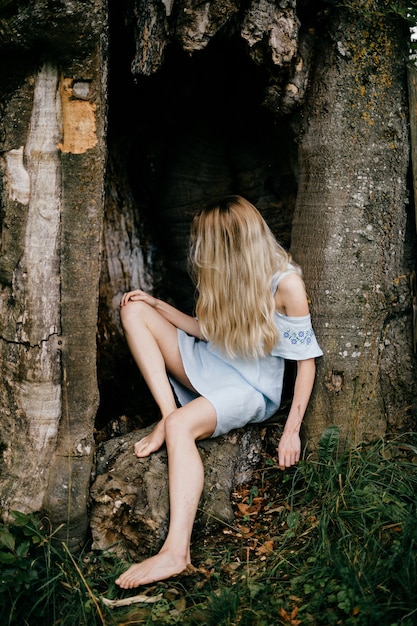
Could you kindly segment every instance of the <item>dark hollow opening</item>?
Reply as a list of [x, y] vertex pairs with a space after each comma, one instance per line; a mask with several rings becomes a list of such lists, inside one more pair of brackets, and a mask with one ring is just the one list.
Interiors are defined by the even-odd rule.
[[[154, 281], [155, 294], [189, 313], [193, 310], [194, 290], [187, 273], [188, 232], [193, 214], [204, 204], [229, 193], [243, 195], [257, 206], [281, 244], [288, 249], [291, 243], [291, 226], [296, 194], [296, 151], [289, 120], [272, 112], [263, 104], [268, 83], [268, 71], [251, 60], [241, 37], [224, 33], [214, 37], [205, 49], [190, 56], [174, 45], [167, 48], [163, 65], [154, 76], [134, 78], [129, 70], [134, 48], [116, 44], [127, 37], [117, 19], [113, 24], [109, 97], [109, 155], [122, 161], [141, 230], [141, 240], [151, 242], [157, 259]], [[140, 415], [139, 426], [158, 418], [158, 413], [127, 350], [121, 330], [112, 346], [99, 345], [98, 373], [101, 401], [97, 421], [98, 429], [123, 414], [132, 417]]]

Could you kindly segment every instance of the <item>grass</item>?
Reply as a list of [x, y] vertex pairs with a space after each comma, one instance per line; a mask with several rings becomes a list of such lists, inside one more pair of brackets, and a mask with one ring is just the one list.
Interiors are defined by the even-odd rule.
[[[317, 457], [304, 460], [296, 468], [283, 473], [276, 467], [274, 455], [266, 452], [263, 461], [252, 482], [234, 493], [235, 522], [233, 526], [220, 528], [213, 536], [195, 536], [193, 545], [195, 573], [131, 592], [121, 592], [114, 584], [114, 579], [125, 566], [109, 554], [96, 554], [86, 551], [80, 555], [71, 555], [64, 546], [55, 545], [53, 534], [46, 525], [32, 517], [18, 514], [15, 523], [0, 527], [0, 614], [3, 626], [78, 626], [152, 624], [170, 624], [218, 626], [326, 625], [389, 626], [411, 626], [417, 622], [417, 451], [415, 434], [338, 453], [338, 430], [330, 427], [323, 435]], [[127, 599], [139, 593], [150, 601], [111, 609], [103, 603], [102, 598]]]

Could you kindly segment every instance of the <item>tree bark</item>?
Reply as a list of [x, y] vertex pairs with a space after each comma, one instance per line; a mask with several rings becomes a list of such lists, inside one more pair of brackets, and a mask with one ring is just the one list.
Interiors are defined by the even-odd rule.
[[25, 512], [44, 510], [54, 525], [65, 524], [65, 537], [72, 547], [82, 545], [88, 525], [87, 510], [89, 483], [94, 454], [93, 425], [98, 401], [96, 367], [96, 336], [99, 267], [103, 206], [103, 181], [106, 149], [104, 137], [106, 114], [105, 82], [106, 52], [106, 11], [102, 0], [92, 0], [79, 6], [47, 5], [40, 1], [22, 9], [4, 8], [0, 14], [4, 47], [8, 48], [8, 66], [3, 66], [1, 80], [3, 172], [4, 179], [0, 266], [0, 356], [3, 383], [0, 388], [3, 463], [1, 467], [0, 488], [3, 517], [15, 509]]
[[325, 426], [335, 422], [340, 426], [344, 439], [353, 442], [378, 438], [393, 430], [403, 430], [412, 426], [409, 397], [415, 396], [415, 361], [412, 348], [410, 282], [412, 263], [410, 232], [407, 226], [407, 178], [409, 146], [407, 122], [405, 63], [407, 52], [406, 35], [400, 22], [389, 17], [384, 9], [385, 3], [377, 1], [368, 13], [359, 2], [357, 10], [333, 9], [322, 31], [316, 58], [316, 69], [303, 115], [299, 154], [299, 187], [292, 237], [293, 254], [304, 268], [306, 282], [312, 301], [313, 321], [325, 356], [319, 360], [316, 386], [306, 421], [308, 438], [315, 443]]

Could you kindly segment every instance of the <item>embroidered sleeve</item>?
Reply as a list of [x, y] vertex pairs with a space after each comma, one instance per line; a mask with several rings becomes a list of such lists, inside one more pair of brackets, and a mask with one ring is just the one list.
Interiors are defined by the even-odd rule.
[[302, 360], [321, 356], [323, 353], [317, 342], [314, 331], [311, 324], [311, 319], [310, 315], [302, 317], [289, 317], [276, 313], [275, 318], [279, 334], [279, 339], [271, 354], [274, 356], [279, 356], [283, 358], [294, 360]]

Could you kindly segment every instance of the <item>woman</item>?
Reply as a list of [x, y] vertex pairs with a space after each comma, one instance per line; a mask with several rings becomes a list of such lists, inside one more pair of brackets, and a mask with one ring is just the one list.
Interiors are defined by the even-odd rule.
[[[161, 419], [150, 434], [135, 444], [134, 450], [138, 457], [146, 457], [166, 443], [168, 455], [170, 507], [170, 526], [164, 545], [158, 554], [131, 567], [115, 581], [121, 587], [127, 589], [168, 578], [182, 572], [191, 564], [190, 545], [192, 529], [203, 486], [203, 467], [195, 442], [208, 437], [214, 437], [249, 423], [261, 422], [273, 415], [280, 405], [285, 359], [297, 360], [297, 372], [292, 403], [278, 448], [279, 466], [284, 469], [298, 462], [301, 448], [299, 430], [312, 390], [315, 374], [315, 357], [322, 355], [312, 330], [306, 294], [300, 271], [291, 261], [290, 257], [276, 241], [257, 209], [240, 196], [229, 196], [219, 203], [198, 213], [192, 223], [190, 259], [198, 294], [195, 319], [140, 290], [125, 293], [121, 301], [121, 320], [130, 350], [161, 412]], [[171, 383], [181, 406], [177, 406]]]

